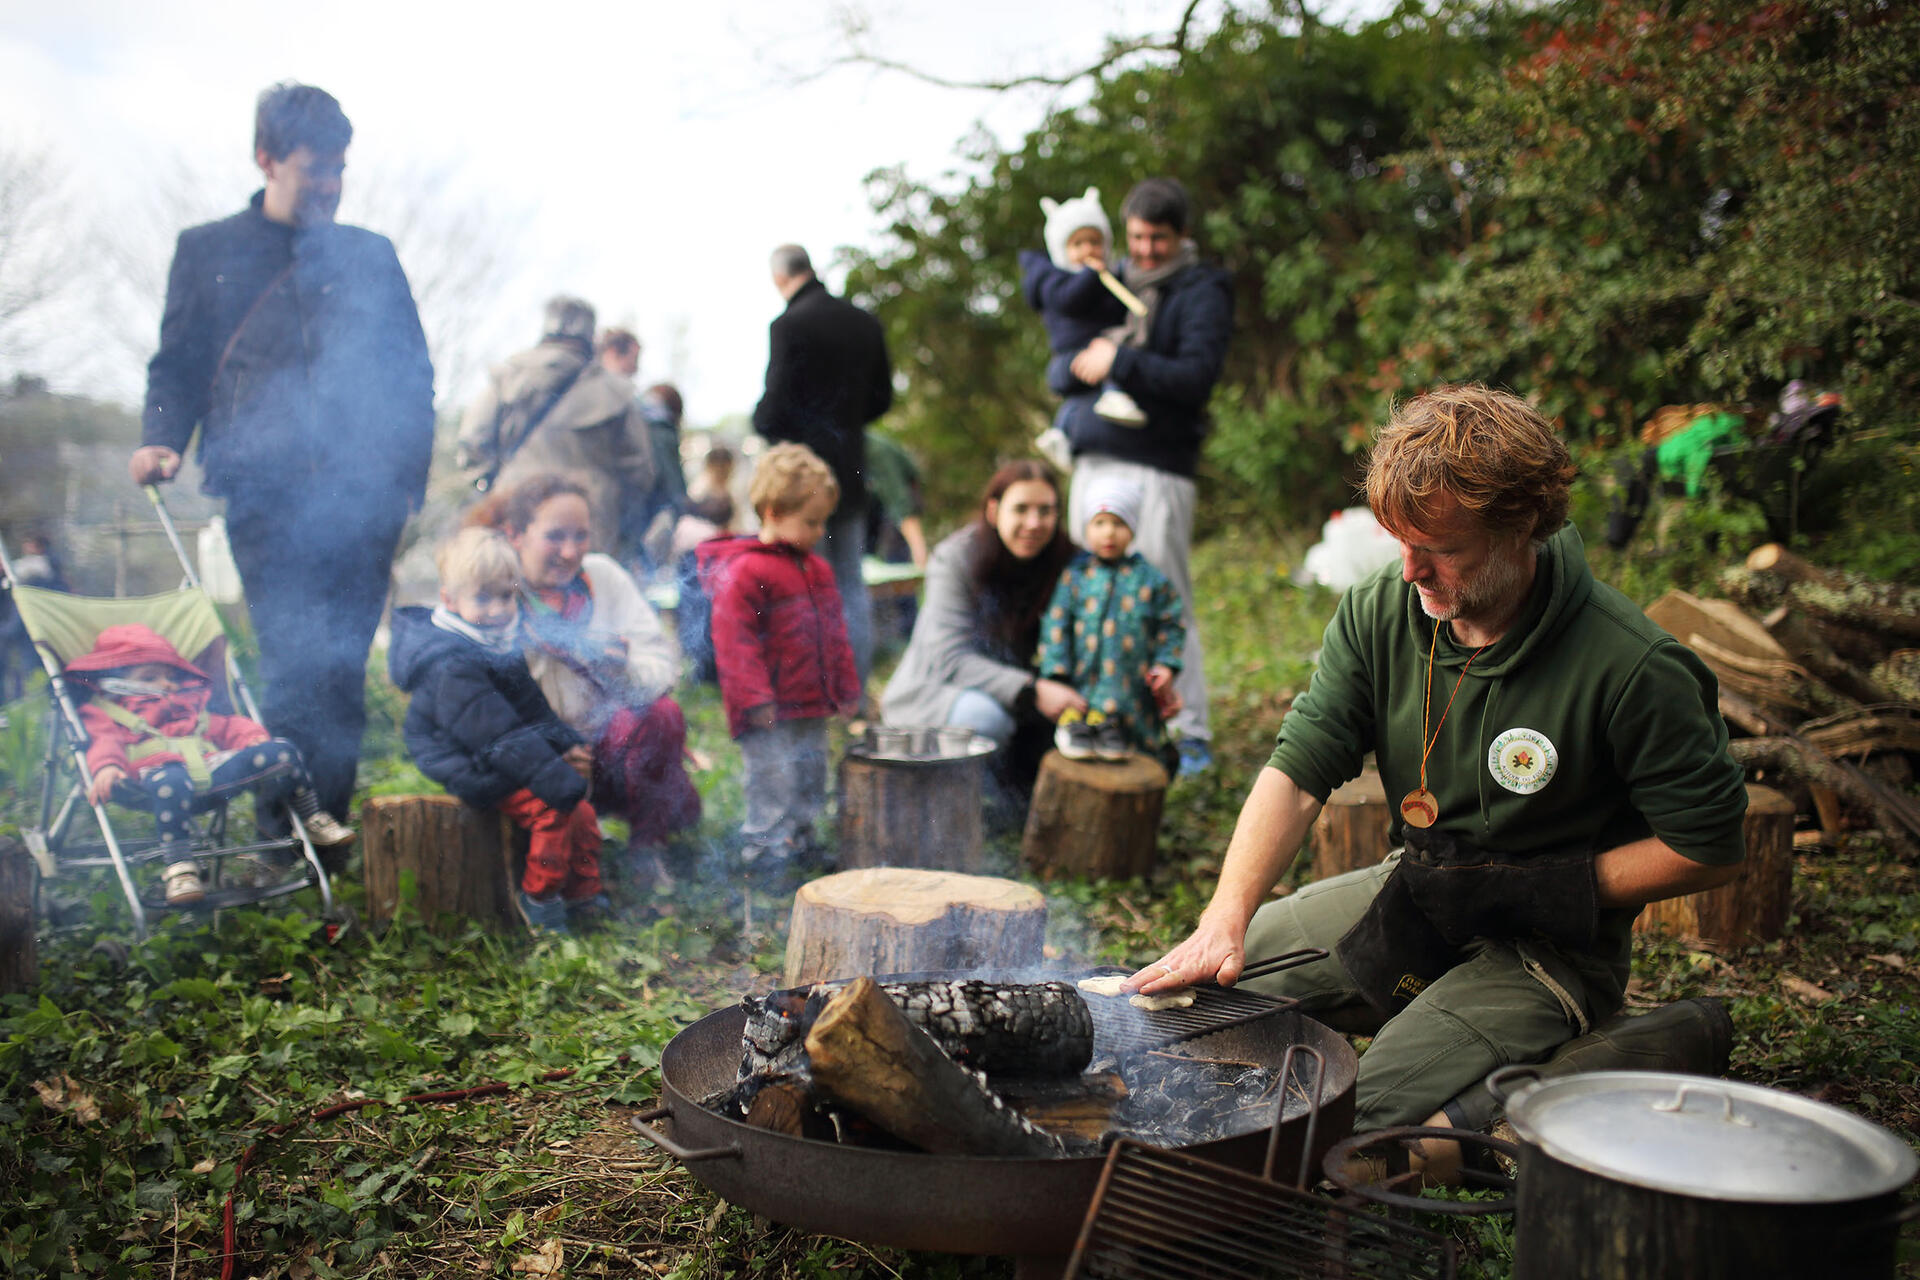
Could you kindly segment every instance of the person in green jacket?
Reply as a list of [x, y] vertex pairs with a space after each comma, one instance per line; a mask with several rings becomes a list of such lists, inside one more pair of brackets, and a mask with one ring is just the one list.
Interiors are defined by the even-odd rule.
[[[1250, 984], [1250, 988], [1301, 999], [1307, 1012], [1344, 1030], [1374, 1035], [1358, 1069], [1356, 1130], [1422, 1123], [1504, 1063], [1538, 1062], [1621, 1007], [1627, 978], [1630, 924], [1643, 904], [1728, 883], [1743, 857], [1744, 776], [1731, 758], [1712, 673], [1618, 591], [1592, 578], [1578, 533], [1566, 521], [1574, 467], [1549, 424], [1520, 398], [1476, 385], [1438, 388], [1400, 407], [1377, 441], [1366, 476], [1370, 508], [1401, 543], [1402, 559], [1350, 589], [1325, 632], [1318, 670], [1281, 725], [1276, 746], [1241, 812], [1214, 895], [1192, 934], [1128, 982], [1148, 994], [1206, 980], [1233, 985], [1248, 958], [1322, 945], [1330, 957]], [[1375, 754], [1403, 848], [1382, 863], [1266, 901], [1333, 788], [1358, 775], [1368, 752]]]

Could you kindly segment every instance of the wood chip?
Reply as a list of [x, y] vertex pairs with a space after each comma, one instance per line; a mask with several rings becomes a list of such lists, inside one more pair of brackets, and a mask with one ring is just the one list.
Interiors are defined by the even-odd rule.
[[1807, 1003], [1814, 1004], [1832, 1002], [1835, 998], [1832, 993], [1821, 987], [1791, 974], [1781, 976], [1780, 982], [1783, 989], [1796, 998]]

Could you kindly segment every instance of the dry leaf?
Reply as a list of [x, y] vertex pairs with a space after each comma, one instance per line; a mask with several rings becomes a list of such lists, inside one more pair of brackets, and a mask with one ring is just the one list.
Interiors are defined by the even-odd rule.
[[514, 1260], [509, 1269], [513, 1272], [536, 1276], [556, 1276], [561, 1274], [563, 1265], [563, 1254], [561, 1241], [557, 1238], [551, 1238], [533, 1253], [524, 1254]]
[[207, 1174], [217, 1169], [217, 1162], [209, 1157], [197, 1162], [192, 1168], [193, 1174]]
[[1806, 1003], [1825, 1003], [1835, 999], [1832, 993], [1822, 987], [1790, 974], [1780, 977], [1781, 986], [1790, 994]]
[[55, 1112], [70, 1112], [81, 1124], [93, 1124], [101, 1118], [99, 1108], [94, 1098], [83, 1090], [69, 1075], [62, 1074], [55, 1082], [35, 1081], [33, 1087], [44, 1105]]
[[1886, 953], [1888, 954], [1872, 955], [1869, 958], [1894, 969], [1904, 971], [1908, 966], [1908, 960], [1896, 953]]

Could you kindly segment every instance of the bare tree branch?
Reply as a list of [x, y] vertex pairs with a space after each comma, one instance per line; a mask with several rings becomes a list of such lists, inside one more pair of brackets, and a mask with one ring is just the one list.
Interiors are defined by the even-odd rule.
[[[901, 74], [932, 86], [946, 89], [1001, 92], [1022, 88], [1065, 88], [1081, 80], [1098, 76], [1134, 55], [1146, 53], [1170, 53], [1178, 60], [1186, 55], [1194, 20], [1203, 0], [1188, 0], [1175, 32], [1112, 41], [1103, 55], [1091, 63], [1069, 71], [1053, 74], [1038, 72], [992, 79], [967, 79], [944, 76], [875, 51], [869, 44], [870, 24], [862, 13], [844, 9], [839, 16], [847, 51], [811, 71], [791, 73], [791, 83], [797, 85], [818, 80], [840, 68], [854, 66]], [[1231, 4], [1223, 12], [1232, 13]]]

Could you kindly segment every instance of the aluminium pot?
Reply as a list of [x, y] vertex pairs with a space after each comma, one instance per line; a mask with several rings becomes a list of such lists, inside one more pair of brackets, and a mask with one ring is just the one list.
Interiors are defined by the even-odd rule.
[[[692, 1175], [721, 1198], [794, 1228], [878, 1246], [967, 1254], [1057, 1256], [1069, 1254], [1105, 1166], [1105, 1154], [1047, 1159], [939, 1155], [842, 1145], [760, 1129], [702, 1107], [695, 1101], [733, 1085], [740, 1061], [745, 1012], [732, 1007], [706, 1016], [677, 1034], [661, 1053], [662, 1105], [636, 1118], [635, 1130], [685, 1164]], [[1289, 1045], [1306, 1044], [1325, 1056], [1327, 1078], [1310, 1154], [1315, 1163], [1352, 1125], [1357, 1058], [1342, 1035], [1290, 1009], [1224, 1029], [1176, 1046], [1192, 1056], [1253, 1061], [1279, 1067]], [[1270, 1129], [1265, 1125], [1182, 1150], [1257, 1173], [1266, 1154]], [[1310, 1133], [1304, 1114], [1283, 1122], [1277, 1168], [1296, 1168]], [[646, 1123], [665, 1119], [665, 1133]], [[916, 976], [997, 976], [990, 973]]]
[[1891, 1280], [1900, 1226], [1916, 1209], [1901, 1209], [1897, 1198], [1920, 1162], [1894, 1134], [1846, 1111], [1780, 1090], [1695, 1075], [1632, 1071], [1597, 1072], [1540, 1080], [1532, 1066], [1497, 1070], [1486, 1082], [1503, 1104], [1522, 1151], [1517, 1178], [1514, 1280]]

